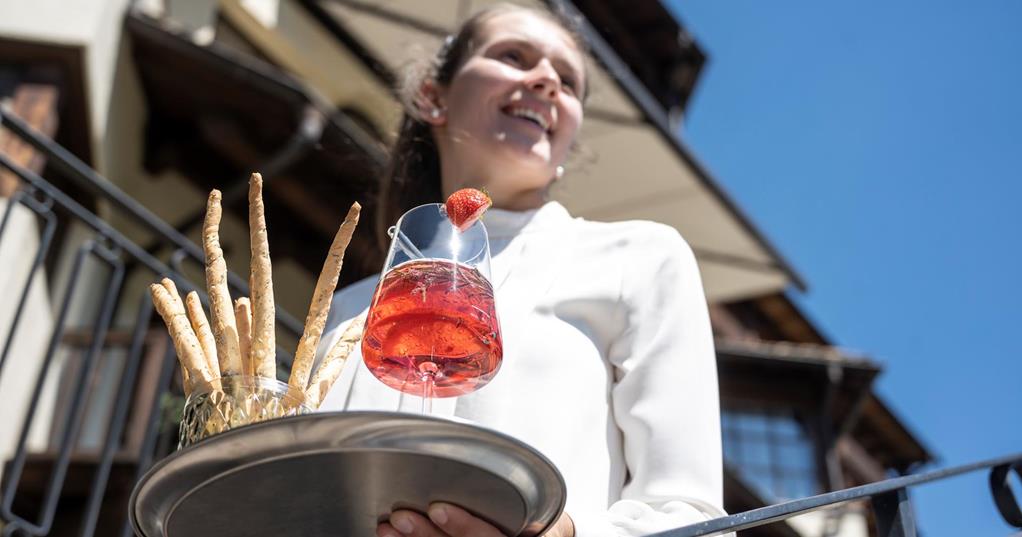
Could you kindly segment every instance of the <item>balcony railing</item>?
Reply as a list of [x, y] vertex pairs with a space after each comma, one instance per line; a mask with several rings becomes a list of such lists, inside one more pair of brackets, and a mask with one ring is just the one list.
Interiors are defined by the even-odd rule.
[[[0, 380], [11, 372], [4, 370], [16, 337], [49, 337], [38, 358], [37, 372], [10, 460], [5, 462], [0, 490], [0, 536], [31, 535], [131, 535], [126, 518], [126, 495], [115, 496], [108, 486], [115, 469], [127, 471], [127, 488], [173, 446], [173, 405], [175, 357], [163, 327], [153, 323], [153, 307], [143, 284], [168, 275], [185, 291], [197, 288], [185, 276], [185, 263], [203, 264], [201, 249], [56, 143], [38, 133], [5, 110], [0, 110], [0, 125], [45, 156], [48, 168], [155, 237], [160, 248], [143, 248], [49, 181], [0, 155], [0, 170], [8, 170], [20, 180], [20, 188], [9, 198], [0, 223], [0, 246], [14, 239], [11, 222], [28, 214], [37, 243], [35, 252], [17, 252], [29, 262], [0, 354]], [[851, 501], [870, 500], [880, 537], [913, 536], [918, 534], [907, 491], [912, 487], [975, 471], [989, 471], [992, 498], [1006, 523], [1022, 529], [1022, 511], [1009, 483], [1012, 472], [1022, 479], [1022, 453], [956, 467], [907, 476], [770, 506], [660, 533], [656, 537], [688, 537], [717, 535], [764, 525]], [[43, 327], [25, 324], [26, 310], [44, 267], [55, 266], [74, 249], [48, 336], [39, 335]], [[89, 423], [97, 440], [83, 447], [82, 431], [96, 413], [97, 371], [118, 370], [99, 424]], [[43, 411], [54, 425], [41, 450], [30, 441]], [[82, 499], [69, 516], [61, 499], [70, 493], [70, 476], [81, 483]], [[77, 316], [81, 326], [68, 327], [69, 312], [82, 310], [80, 294], [91, 289], [93, 310]], [[297, 338], [302, 326], [290, 315], [278, 313], [278, 326]], [[236, 296], [247, 295], [245, 281], [233, 274], [228, 278]], [[48, 388], [59, 358], [64, 358], [59, 390]], [[291, 357], [278, 350], [279, 360], [288, 366]], [[85, 231], [76, 234], [66, 232], [71, 226]], [[25, 486], [30, 475], [34, 486]], [[18, 427], [4, 422], [0, 427]]]
[[990, 470], [990, 487], [994, 502], [1006, 523], [1017, 528], [1022, 528], [1022, 512], [1012, 490], [1009, 479], [1012, 471], [1022, 480], [1022, 453], [919, 474], [905, 476], [768, 506], [652, 535], [647, 537], [693, 537], [717, 535], [751, 528], [791, 518], [795, 516], [858, 500], [870, 500], [877, 526], [878, 537], [907, 537], [917, 535], [916, 519], [909, 498], [908, 489], [914, 486], [941, 480], [967, 473], [986, 470]]
[[[0, 154], [0, 169], [13, 173], [21, 183], [9, 200], [0, 220], [0, 246], [19, 232], [38, 233], [36, 252], [14, 252], [18, 258], [32, 256], [9, 323], [0, 356], [0, 381], [4, 377], [14, 342], [20, 338], [44, 338], [39, 332], [49, 328], [48, 341], [38, 359], [37, 371], [10, 460], [5, 462], [0, 490], [0, 535], [49, 535], [57, 519], [58, 504], [69, 473], [92, 475], [81, 511], [78, 535], [95, 535], [110, 473], [117, 460], [131, 460], [136, 482], [155, 459], [172, 449], [173, 422], [165, 417], [165, 407], [174, 405], [172, 382], [176, 361], [171, 344], [158, 322], [153, 330], [153, 307], [145, 285], [163, 276], [171, 277], [183, 291], [197, 290], [207, 306], [205, 293], [184, 275], [187, 262], [203, 266], [203, 250], [63, 148], [6, 111], [1, 110], [0, 125], [45, 156], [47, 167], [137, 227], [158, 238], [158, 248], [144, 249], [42, 176], [15, 164], [8, 155]], [[53, 284], [55, 318], [50, 327], [25, 323], [27, 306], [45, 266], [59, 266], [71, 248], [74, 252], [62, 290]], [[96, 409], [104, 395], [108, 401], [100, 424], [90, 424], [102, 440], [85, 447], [82, 437], [87, 408]], [[42, 446], [30, 446], [30, 436], [37, 428], [42, 408], [49, 408], [53, 424], [52, 433]], [[277, 323], [282, 332], [297, 339], [303, 328], [295, 318], [278, 309]], [[228, 277], [234, 296], [248, 296], [246, 281], [232, 272]], [[111, 397], [98, 391], [100, 367], [106, 379], [119, 378]], [[82, 313], [78, 322], [93, 321], [87, 326], [68, 326], [72, 311], [87, 310], [98, 304], [98, 310]], [[278, 348], [278, 362], [288, 367], [293, 357]], [[128, 422], [142, 424], [143, 432], [124, 430]], [[5, 437], [18, 428], [16, 424], [2, 423]], [[111, 330], [115, 318], [128, 319], [126, 326]], [[22, 483], [26, 468], [35, 480], [45, 483]], [[27, 229], [11, 230], [14, 221], [30, 223]], [[131, 535], [124, 516], [119, 534]], [[65, 357], [63, 370], [54, 372], [59, 357]], [[82, 300], [82, 296], [100, 290], [100, 296]], [[58, 389], [51, 389], [54, 376], [60, 376]], [[63, 247], [54, 249], [57, 237], [62, 236]], [[162, 260], [152, 250], [164, 251]], [[75, 473], [83, 461], [86, 469]]]

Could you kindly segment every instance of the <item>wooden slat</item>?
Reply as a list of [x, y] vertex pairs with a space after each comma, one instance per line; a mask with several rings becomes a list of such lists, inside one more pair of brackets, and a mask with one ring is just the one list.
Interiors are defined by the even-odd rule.
[[837, 442], [837, 452], [840, 458], [841, 465], [845, 473], [846, 485], [851, 486], [856, 486], [882, 480], [887, 478], [886, 472], [882, 465], [872, 456], [855, 440], [849, 437], [844, 437]]

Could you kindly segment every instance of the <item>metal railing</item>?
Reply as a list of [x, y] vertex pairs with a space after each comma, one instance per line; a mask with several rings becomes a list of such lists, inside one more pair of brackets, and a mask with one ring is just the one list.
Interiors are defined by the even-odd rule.
[[[0, 356], [0, 380], [17, 337], [47, 337], [38, 333], [45, 327], [25, 324], [26, 304], [44, 266], [57, 265], [71, 247], [75, 253], [63, 289], [53, 283], [56, 313], [39, 366], [12, 457], [5, 465], [0, 490], [0, 536], [48, 536], [54, 526], [59, 501], [73, 458], [87, 453], [93, 471], [77, 535], [94, 536], [115, 455], [124, 451], [125, 426], [132, 411], [146, 427], [129, 455], [134, 461], [136, 482], [156, 458], [165, 453], [171, 443], [165, 440], [160, 448], [161, 429], [168, 425], [163, 415], [177, 362], [165, 331], [158, 323], [153, 331], [153, 306], [144, 285], [129, 286], [129, 277], [144, 274], [134, 283], [155, 281], [164, 275], [173, 279], [182, 291], [196, 290], [207, 306], [205, 293], [184, 275], [185, 262], [203, 266], [204, 256], [200, 248], [58, 144], [35, 131], [5, 109], [0, 109], [0, 126], [45, 156], [48, 168], [103, 203], [132, 224], [159, 238], [165, 260], [146, 250], [49, 181], [12, 161], [8, 155], [0, 153], [0, 168], [18, 177], [19, 187], [7, 201], [0, 224], [0, 245], [11, 238], [11, 222], [28, 214], [39, 237], [36, 252], [17, 252], [18, 256], [33, 257], [8, 327]], [[62, 378], [58, 391], [64, 402], [53, 409], [54, 429], [42, 451], [50, 473], [40, 497], [30, 500], [32, 513], [19, 511], [18, 504], [25, 504], [25, 494], [18, 491], [33, 449], [28, 439], [45, 400], [44, 392], [61, 372], [54, 372], [57, 357], [68, 350], [69, 312], [82, 306], [75, 298], [88, 289], [102, 290], [97, 311], [84, 315], [92, 320], [83, 354], [75, 364], [65, 364], [71, 378]], [[99, 365], [111, 350], [107, 344], [116, 315], [134, 319], [123, 332], [129, 341], [106, 420], [102, 444], [84, 451], [79, 447], [83, 424]], [[139, 374], [145, 358], [155, 355], [145, 349], [163, 349], [155, 356], [157, 375], [148, 401], [136, 409]], [[277, 323], [282, 332], [297, 339], [303, 328], [295, 318], [278, 309]], [[232, 272], [228, 279], [234, 296], [246, 296], [249, 292], [244, 280]], [[55, 249], [58, 235], [67, 243], [70, 228], [84, 229], [87, 237]], [[278, 363], [290, 364], [292, 356], [278, 347]], [[125, 517], [119, 534], [132, 534]], [[98, 262], [102, 270], [86, 269]]]
[[1009, 478], [1012, 472], [1022, 480], [1022, 452], [1012, 455], [918, 474], [899, 477], [819, 495], [772, 505], [652, 535], [647, 537], [695, 537], [717, 535], [756, 527], [858, 500], [870, 500], [876, 522], [877, 536], [882, 537], [908, 537], [917, 535], [916, 520], [909, 498], [908, 488], [976, 471], [989, 470], [991, 494], [1000, 514], [1006, 523], [1016, 528], [1022, 528], [1022, 511], [1011, 487]]
[[[34, 215], [39, 238], [37, 252], [25, 252], [33, 258], [0, 355], [0, 380], [15, 337], [25, 327], [21, 319], [36, 275], [53, 255], [59, 226], [84, 225], [90, 235], [76, 244], [73, 262], [61, 298], [13, 456], [4, 469], [0, 503], [0, 536], [47, 536], [53, 529], [70, 462], [81, 451], [75, 446], [84, 418], [90, 382], [105, 351], [116, 314], [128, 312], [129, 327], [119, 333], [126, 352], [100, 447], [94, 450], [94, 470], [75, 534], [85, 537], [95, 535], [116, 454], [124, 449], [125, 426], [132, 412], [145, 428], [131, 453], [135, 482], [168, 447], [158, 447], [162, 430], [173, 434], [162, 414], [177, 362], [164, 329], [153, 325], [153, 308], [147, 292], [135, 295], [126, 283], [137, 270], [145, 273], [145, 283], [166, 274], [186, 291], [197, 288], [182, 275], [185, 260], [202, 265], [203, 253], [197, 246], [57, 144], [38, 133], [5, 110], [0, 110], [0, 125], [45, 155], [48, 167], [156, 236], [168, 251], [165, 262], [137, 244], [47, 180], [0, 155], [0, 170], [6, 169], [18, 177], [22, 185], [10, 199], [0, 222], [0, 246], [6, 239], [13, 212], [24, 209]], [[1022, 453], [966, 465], [907, 476], [770, 506], [660, 533], [655, 537], [690, 537], [716, 535], [760, 526], [851, 501], [870, 499], [880, 537], [916, 536], [915, 518], [908, 499], [908, 488], [969, 472], [989, 470], [993, 499], [1006, 523], [1022, 529], [1022, 511], [1009, 483], [1012, 472], [1022, 478]], [[68, 332], [66, 325], [73, 297], [83, 278], [92, 277], [93, 289], [101, 289], [98, 312], [92, 315], [83, 357], [66, 385], [70, 391], [49, 445], [51, 472], [33, 516], [17, 509], [19, 487], [29, 456], [29, 432], [36, 417], [51, 368]], [[137, 400], [139, 372], [147, 365], [154, 372], [154, 388], [140, 409]], [[279, 313], [279, 327], [297, 337], [302, 327], [293, 317]], [[106, 267], [101, 278], [83, 270], [90, 259]], [[244, 281], [236, 275], [229, 276], [234, 293], [248, 294]], [[125, 517], [119, 535], [131, 535]], [[291, 357], [278, 352], [286, 365]], [[156, 363], [145, 365], [146, 356]]]

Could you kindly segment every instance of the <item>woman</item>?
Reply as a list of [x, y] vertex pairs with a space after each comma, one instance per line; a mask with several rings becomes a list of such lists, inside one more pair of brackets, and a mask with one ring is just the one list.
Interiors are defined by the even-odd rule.
[[[549, 187], [561, 174], [581, 124], [588, 80], [580, 41], [550, 14], [502, 5], [473, 16], [441, 50], [435, 63], [414, 88], [379, 205], [383, 229], [394, 223], [403, 211], [422, 203], [441, 201], [462, 187], [486, 188], [495, 206], [483, 217], [491, 239], [493, 281], [505, 348], [502, 369], [486, 388], [456, 399], [438, 399], [433, 405], [434, 415], [456, 415], [515, 436], [540, 450], [556, 464], [568, 484], [567, 512], [547, 535], [564, 536], [644, 535], [722, 515], [720, 441], [716, 368], [707, 310], [696, 263], [689, 247], [672, 228], [649, 222], [596, 223], [572, 218], [560, 204], [546, 200]], [[499, 536], [497, 529], [452, 505], [432, 505], [427, 516], [398, 510], [376, 530], [379, 537], [422, 536]], [[377, 381], [365, 367], [350, 367], [325, 400], [322, 409], [414, 409], [415, 402]], [[324, 347], [332, 345], [349, 319], [368, 307], [377, 278], [370, 278], [338, 293]]]

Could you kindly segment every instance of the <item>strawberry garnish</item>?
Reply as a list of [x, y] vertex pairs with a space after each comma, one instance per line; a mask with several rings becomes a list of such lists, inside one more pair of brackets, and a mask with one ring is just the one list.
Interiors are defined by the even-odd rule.
[[492, 200], [485, 192], [472, 188], [464, 188], [450, 195], [445, 203], [445, 208], [447, 216], [452, 223], [458, 230], [463, 232], [474, 224], [492, 204]]

